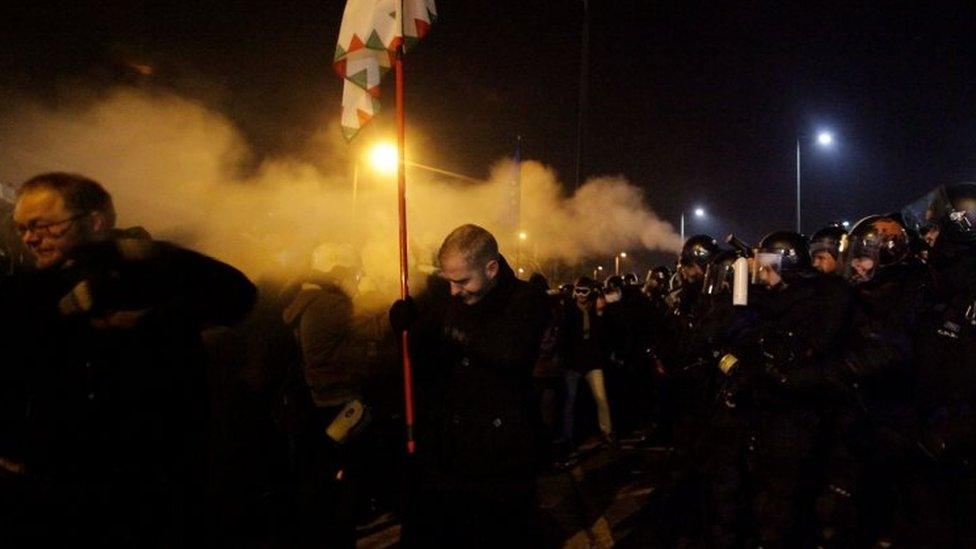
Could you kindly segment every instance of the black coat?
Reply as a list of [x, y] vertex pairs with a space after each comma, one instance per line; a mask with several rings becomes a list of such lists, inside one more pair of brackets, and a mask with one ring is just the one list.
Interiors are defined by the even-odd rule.
[[[75, 513], [85, 513], [85, 505], [102, 511], [90, 498], [140, 516], [135, 521], [167, 521], [172, 505], [202, 488], [206, 453], [206, 433], [208, 410], [206, 357], [201, 339], [202, 328], [239, 322], [249, 310], [255, 298], [255, 288], [241, 272], [214, 259], [161, 242], [146, 240], [112, 240], [81, 251], [71, 266], [32, 273], [7, 285], [2, 295], [4, 348], [3, 377], [17, 381], [8, 390], [2, 454], [25, 464], [29, 476], [56, 488], [50, 497], [59, 498], [58, 491], [70, 486], [84, 486]], [[144, 310], [138, 322], [129, 327], [99, 328], [93, 324], [116, 311]], [[66, 307], [66, 296], [84, 281], [92, 297], [90, 307]]]
[[475, 305], [466, 305], [460, 300], [439, 298], [429, 300], [411, 334], [411, 350], [417, 375], [418, 455], [428, 470], [452, 479], [476, 481], [529, 476], [537, 465], [540, 422], [532, 391], [532, 376], [549, 310], [545, 294], [541, 290], [517, 279], [503, 258], [497, 285]]
[[565, 368], [584, 374], [594, 369], [607, 368], [609, 360], [609, 348], [606, 330], [607, 319], [597, 314], [595, 304], [592, 299], [586, 303], [589, 317], [589, 328], [588, 333], [584, 333], [584, 314], [575, 300], [568, 301], [563, 311], [561, 326], [560, 354], [563, 356]]

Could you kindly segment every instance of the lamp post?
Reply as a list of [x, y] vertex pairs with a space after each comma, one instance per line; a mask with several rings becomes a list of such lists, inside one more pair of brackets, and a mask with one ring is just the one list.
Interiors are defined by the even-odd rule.
[[[369, 149], [368, 156], [368, 161], [373, 170], [384, 175], [395, 175], [398, 167], [398, 151], [395, 144], [388, 142], [379, 142]], [[405, 166], [424, 170], [434, 173], [468, 181], [478, 182], [478, 179], [462, 174], [411, 161], [406, 159]], [[354, 164], [352, 198], [352, 207], [353, 219], [356, 219], [357, 209], [359, 178], [359, 161], [355, 160]]]
[[[397, 167], [398, 155], [396, 147], [390, 143], [381, 142], [374, 146], [370, 152], [370, 161], [374, 169], [382, 173], [391, 174], [395, 173]], [[478, 182], [478, 179], [462, 174], [412, 161], [407, 159], [405, 162], [406, 166], [425, 170], [431, 172], [455, 178], [474, 182]]]
[[[682, 242], [683, 243], [685, 239], [685, 213], [683, 210], [680, 217], [680, 234]], [[706, 215], [704, 209], [700, 207], [696, 207], [693, 212], [695, 217], [702, 218]]]
[[[798, 136], [796, 140], [796, 232], [801, 234], [801, 138]], [[816, 143], [823, 147], [830, 146], [833, 142], [833, 135], [829, 132], [823, 131], [817, 134]]]
[[627, 252], [619, 252], [615, 257], [615, 275], [620, 275], [620, 259], [627, 259]]

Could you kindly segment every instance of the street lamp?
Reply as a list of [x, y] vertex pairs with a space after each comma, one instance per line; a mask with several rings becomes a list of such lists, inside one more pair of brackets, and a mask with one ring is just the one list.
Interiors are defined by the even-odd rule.
[[[685, 213], [683, 210], [680, 217], [680, 234], [682, 242], [683, 243], [685, 239]], [[705, 210], [701, 207], [696, 207], [693, 211], [694, 216], [698, 218], [704, 218], [706, 214]]]
[[[393, 174], [397, 171], [399, 157], [397, 148], [392, 142], [379, 142], [370, 149], [369, 155], [371, 164], [375, 170], [385, 174]], [[409, 167], [421, 169], [431, 172], [449, 176], [454, 178], [477, 182], [481, 180], [466, 175], [438, 168], [423, 164], [407, 159], [404, 164]]]
[[[391, 142], [383, 141], [375, 144], [370, 148], [367, 155], [370, 166], [377, 172], [384, 175], [393, 175], [397, 172], [399, 156], [397, 146]], [[479, 182], [476, 178], [407, 160], [404, 164], [409, 167], [421, 169], [431, 172], [474, 182]], [[357, 203], [359, 180], [359, 159], [354, 160], [352, 209], [353, 217], [356, 220], [357, 212]]]
[[398, 164], [398, 153], [397, 149], [394, 145], [387, 143], [379, 143], [372, 148], [370, 152], [370, 161], [373, 168], [382, 173], [387, 174], [392, 174], [396, 172]]
[[[801, 233], [801, 143], [801, 138], [799, 135], [796, 140], [796, 229], [797, 233]], [[830, 132], [822, 131], [817, 134], [816, 139], [817, 144], [823, 147], [830, 147], [833, 143], [833, 136]]]
[[627, 259], [627, 252], [621, 252], [615, 256], [615, 275], [620, 275], [620, 259]]

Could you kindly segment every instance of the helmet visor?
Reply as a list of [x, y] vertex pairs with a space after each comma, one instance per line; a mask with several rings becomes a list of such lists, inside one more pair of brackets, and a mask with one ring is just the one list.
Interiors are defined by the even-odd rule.
[[845, 238], [841, 246], [841, 259], [843, 263], [843, 275], [849, 282], [857, 284], [869, 281], [873, 278], [879, 265], [880, 247], [876, 242], [864, 239], [849, 239]]
[[719, 263], [711, 263], [707, 266], [704, 278], [704, 283], [703, 290], [706, 295], [719, 295], [731, 292], [732, 277], [733, 275], [731, 263], [721, 262]]
[[828, 239], [819, 239], [810, 243], [810, 252], [811, 256], [817, 253], [826, 252], [832, 255], [836, 259], [838, 255], [838, 244], [835, 242]]
[[779, 282], [781, 277], [783, 254], [779, 252], [758, 251], [755, 255], [755, 259], [753, 264], [754, 274], [754, 279], [757, 283], [772, 286]]

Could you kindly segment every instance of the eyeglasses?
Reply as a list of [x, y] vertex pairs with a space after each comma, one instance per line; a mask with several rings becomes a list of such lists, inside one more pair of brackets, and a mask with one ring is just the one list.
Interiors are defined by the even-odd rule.
[[57, 238], [63, 236], [68, 230], [74, 222], [88, 215], [88, 211], [68, 218], [60, 221], [49, 223], [41, 223], [33, 222], [29, 224], [17, 224], [15, 228], [18, 233], [21, 237], [25, 236], [29, 231], [36, 236]]
[[574, 294], [581, 296], [587, 296], [591, 293], [591, 289], [588, 287], [583, 286], [579, 286], [574, 288]]

